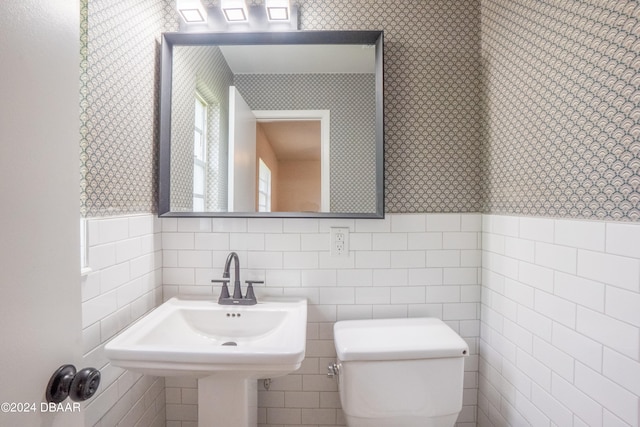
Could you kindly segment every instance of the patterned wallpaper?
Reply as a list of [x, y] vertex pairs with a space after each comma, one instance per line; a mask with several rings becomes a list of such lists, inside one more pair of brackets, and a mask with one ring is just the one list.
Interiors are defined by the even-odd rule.
[[156, 103], [159, 42], [161, 32], [169, 30], [165, 25], [167, 10], [172, 6], [156, 0], [131, 0], [114, 2], [110, 0], [81, 0], [81, 70], [80, 93], [81, 134], [81, 215], [86, 216], [103, 216], [144, 212], [155, 212], [157, 208], [157, 118]]
[[225, 211], [227, 206], [226, 182], [227, 178], [227, 162], [222, 160], [228, 158], [228, 146], [219, 142], [228, 140], [228, 120], [229, 86], [233, 84], [233, 75], [218, 47], [183, 46], [174, 48], [174, 57], [172, 99], [172, 128], [171, 197], [170, 202], [171, 210], [176, 212], [193, 210], [193, 126], [195, 105], [194, 94], [197, 90], [209, 106], [207, 110], [208, 119], [207, 140], [208, 167], [205, 199], [205, 208], [210, 211]]
[[363, 212], [374, 213], [376, 209], [375, 118], [375, 74], [273, 74], [269, 75], [237, 74], [234, 80], [236, 86], [252, 110], [331, 110], [330, 145], [331, 187], [330, 194], [331, 212]]
[[484, 77], [486, 136], [486, 210], [491, 213], [635, 221], [640, 221], [640, 2], [627, 0], [571, 1], [482, 0], [482, 56]]
[[[400, 3], [390, 0], [298, 0], [301, 30], [381, 29], [385, 31], [385, 208], [387, 212], [479, 212], [482, 205], [481, 161], [482, 121], [479, 25], [479, 1], [411, 0]], [[156, 211], [157, 90], [158, 43], [161, 31], [177, 31], [179, 22], [171, 0], [91, 0], [88, 7], [84, 0], [86, 20], [83, 40], [82, 111], [82, 212], [86, 217]]]

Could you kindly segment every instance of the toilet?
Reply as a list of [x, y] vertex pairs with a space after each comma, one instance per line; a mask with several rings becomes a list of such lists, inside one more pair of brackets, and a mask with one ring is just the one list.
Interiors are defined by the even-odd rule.
[[469, 353], [468, 346], [460, 336], [442, 321], [436, 318], [410, 318], [403, 319], [348, 320], [336, 322], [334, 326], [334, 341], [337, 354], [337, 364], [329, 366], [329, 373], [337, 376], [341, 404], [348, 427], [450, 427], [454, 425], [462, 406], [464, 359]]

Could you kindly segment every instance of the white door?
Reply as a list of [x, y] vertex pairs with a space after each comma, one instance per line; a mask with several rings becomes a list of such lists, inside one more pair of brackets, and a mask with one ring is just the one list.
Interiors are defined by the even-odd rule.
[[230, 212], [256, 212], [256, 118], [251, 109], [234, 86], [230, 86], [229, 98], [229, 177], [228, 204]]
[[3, 0], [0, 4], [0, 56], [4, 65], [0, 69], [0, 222], [0, 364], [0, 425], [25, 427], [82, 426], [85, 420], [81, 410], [51, 412], [45, 402], [45, 389], [51, 375], [62, 364], [73, 364], [81, 370], [81, 306], [79, 264], [79, 15], [79, 2], [66, 0]]

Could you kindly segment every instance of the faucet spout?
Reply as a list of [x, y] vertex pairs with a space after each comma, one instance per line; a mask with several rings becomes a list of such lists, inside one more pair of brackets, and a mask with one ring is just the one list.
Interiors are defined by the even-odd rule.
[[233, 298], [238, 299], [242, 298], [242, 294], [240, 282], [240, 273], [239, 258], [236, 252], [231, 252], [228, 256], [226, 260], [224, 269], [223, 274], [223, 278], [230, 278], [230, 270], [231, 262], [234, 261], [234, 287]]

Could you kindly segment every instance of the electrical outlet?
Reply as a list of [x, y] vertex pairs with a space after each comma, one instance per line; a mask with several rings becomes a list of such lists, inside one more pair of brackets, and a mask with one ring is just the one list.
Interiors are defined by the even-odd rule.
[[349, 228], [337, 227], [330, 227], [330, 245], [331, 243], [330, 251], [332, 257], [349, 257]]

